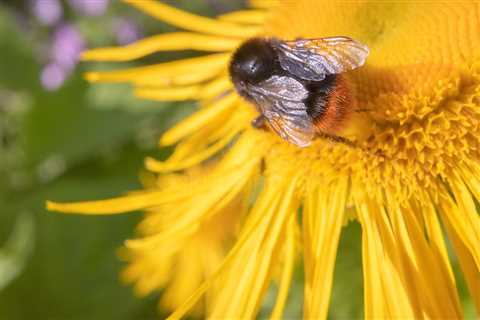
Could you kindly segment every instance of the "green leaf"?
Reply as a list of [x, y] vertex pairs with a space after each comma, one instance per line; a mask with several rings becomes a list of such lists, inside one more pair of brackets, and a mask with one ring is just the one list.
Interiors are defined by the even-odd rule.
[[31, 39], [28, 39], [25, 34], [18, 26], [14, 18], [4, 7], [0, 6], [0, 87], [6, 87], [10, 89], [31, 90], [40, 90], [38, 76], [40, 68], [35, 61]]
[[127, 191], [141, 188], [137, 177], [145, 155], [132, 142], [119, 151], [118, 157], [111, 159], [98, 156], [90, 161], [69, 170], [65, 174], [49, 183], [26, 192], [7, 195], [4, 204], [0, 203], [0, 227], [12, 220], [7, 213], [27, 210], [34, 214], [37, 233], [35, 250], [23, 273], [0, 293], [0, 319], [18, 320], [25, 319], [102, 319], [106, 320], [153, 319], [157, 313], [157, 299], [155, 295], [141, 299], [134, 297], [132, 288], [121, 283], [118, 276], [124, 265], [117, 257], [116, 252], [125, 240], [134, 236], [135, 227], [141, 217], [139, 213], [110, 216], [67, 215], [45, 211], [45, 200], [70, 201], [106, 198], [122, 194]]
[[358, 222], [352, 220], [347, 226], [342, 229], [338, 250], [334, 274], [334, 279], [329, 310], [329, 318], [334, 319], [358, 319], [363, 318], [363, 285], [361, 241], [361, 228]]
[[34, 222], [30, 214], [23, 213], [18, 216], [14, 229], [11, 234], [6, 243], [0, 250], [0, 290], [2, 290], [20, 274], [24, 268], [32, 251], [34, 244]]

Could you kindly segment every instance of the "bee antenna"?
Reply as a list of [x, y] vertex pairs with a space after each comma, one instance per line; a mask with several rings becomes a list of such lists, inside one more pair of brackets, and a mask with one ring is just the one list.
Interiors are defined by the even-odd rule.
[[382, 152], [378, 150], [374, 151], [360, 147], [357, 143], [347, 138], [340, 136], [333, 135], [325, 133], [319, 133], [319, 137], [331, 141], [335, 143], [340, 143], [347, 146], [351, 148], [358, 148], [362, 150], [364, 152], [370, 155], [384, 159], [387, 159], [387, 156]]

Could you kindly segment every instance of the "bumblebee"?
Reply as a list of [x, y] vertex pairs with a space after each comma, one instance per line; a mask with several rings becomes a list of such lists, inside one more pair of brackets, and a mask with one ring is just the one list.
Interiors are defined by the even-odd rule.
[[300, 147], [307, 147], [315, 137], [322, 136], [336, 141], [352, 144], [348, 139], [335, 135], [354, 107], [351, 91], [342, 73], [362, 67], [370, 51], [366, 45], [347, 37], [327, 37], [329, 38], [301, 39], [290, 41], [284, 41], [277, 38], [253, 38], [243, 43], [233, 54], [229, 67], [230, 77], [238, 93], [257, 108], [261, 115], [251, 123], [256, 127], [262, 127], [266, 121], [272, 130], [285, 140]]

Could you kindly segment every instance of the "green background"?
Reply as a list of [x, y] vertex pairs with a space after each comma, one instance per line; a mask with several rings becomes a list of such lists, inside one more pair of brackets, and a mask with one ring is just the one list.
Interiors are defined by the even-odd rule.
[[[124, 240], [133, 236], [135, 226], [141, 218], [140, 212], [111, 216], [64, 215], [45, 211], [44, 204], [47, 199], [68, 201], [105, 198], [140, 188], [138, 176], [142, 169], [144, 156], [165, 157], [169, 151], [156, 149], [158, 138], [163, 130], [192, 110], [193, 104], [164, 104], [156, 102], [135, 100], [122, 85], [89, 85], [80, 77], [84, 71], [119, 66], [108, 64], [81, 64], [60, 90], [53, 92], [44, 91], [39, 82], [39, 72], [43, 62], [39, 50], [48, 40], [52, 30], [40, 26], [29, 15], [29, 2], [1, 1], [0, 6], [0, 319], [157, 319], [162, 311], [157, 309], [158, 292], [140, 300], [134, 296], [131, 287], [121, 284], [117, 276], [123, 265], [117, 258], [116, 252]], [[342, 236], [335, 274], [335, 281], [329, 317], [333, 319], [361, 318], [363, 298], [360, 242], [361, 235], [359, 225], [351, 222]], [[112, 1], [106, 15], [101, 17], [82, 17], [68, 10], [67, 19], [83, 31], [89, 47], [115, 44], [113, 36], [103, 25], [118, 16], [127, 16], [138, 22], [147, 36], [173, 29], [141, 14], [117, 1]], [[218, 11], [243, 7], [242, 1], [198, 1], [175, 1], [175, 5], [205, 15], [215, 15]], [[301, 317], [303, 278], [301, 265], [297, 268], [285, 315], [291, 319]], [[139, 65], [197, 54], [192, 52], [153, 55], [133, 64]], [[274, 302], [276, 288], [272, 286], [267, 295], [259, 317], [267, 317]], [[457, 274], [465, 311], [468, 317], [473, 317], [473, 305], [466, 298], [466, 290], [462, 278]], [[19, 14], [28, 19], [19, 19]]]

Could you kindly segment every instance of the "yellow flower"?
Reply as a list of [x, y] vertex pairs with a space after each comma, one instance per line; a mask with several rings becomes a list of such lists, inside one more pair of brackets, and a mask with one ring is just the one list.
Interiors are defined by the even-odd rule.
[[[209, 275], [213, 274], [223, 260], [225, 252], [234, 240], [233, 236], [238, 222], [245, 214], [247, 206], [242, 196], [231, 200], [228, 205], [218, 210], [212, 210], [210, 218], [203, 220], [201, 225], [182, 233], [175, 233], [174, 238], [169, 240], [168, 233], [162, 231], [168, 230], [172, 219], [176, 219], [176, 215], [179, 210], [193, 210], [187, 207], [198, 203], [186, 202], [184, 207], [178, 203], [169, 203], [159, 204], [147, 210], [145, 217], [138, 227], [141, 238], [130, 241], [125, 249], [121, 251], [122, 257], [130, 263], [121, 276], [127, 282], [136, 282], [135, 289], [140, 296], [144, 296], [159, 288], [164, 288], [160, 304], [161, 310], [173, 310], [182, 304]], [[191, 170], [184, 175], [174, 174], [164, 175], [147, 188], [152, 192], [161, 188], [163, 195], [177, 193], [196, 185], [202, 185], [203, 176], [209, 173], [207, 167], [200, 170]], [[207, 297], [207, 302], [213, 301], [216, 291], [211, 291]], [[201, 305], [194, 310], [196, 315], [204, 314]], [[155, 236], [162, 233], [162, 240]], [[202, 193], [197, 193], [198, 197], [203, 197]]]
[[[480, 195], [479, 127], [480, 95], [480, 4], [470, 1], [450, 3], [403, 1], [328, 1], [306, 0], [284, 2], [254, 0], [251, 9], [227, 14], [213, 19], [196, 16], [150, 0], [125, 1], [152, 16], [188, 31], [159, 35], [122, 48], [97, 49], [84, 53], [85, 60], [126, 61], [158, 51], [190, 49], [214, 53], [189, 59], [120, 71], [88, 73], [87, 79], [96, 82], [127, 82], [133, 84], [137, 96], [157, 100], [194, 100], [200, 102], [198, 111], [166, 132], [159, 141], [163, 145], [178, 144], [171, 157], [163, 162], [147, 158], [146, 167], [160, 175], [200, 166], [210, 159], [219, 159], [199, 180], [192, 180], [188, 188], [160, 187], [105, 201], [64, 204], [48, 203], [51, 210], [99, 214], [168, 207], [166, 211], [157, 214], [164, 223], [151, 229], [143, 238], [126, 242], [129, 249], [141, 248], [143, 255], [168, 250], [180, 240], [190, 238], [215, 215], [228, 212], [232, 202], [243, 197], [252, 200], [234, 244], [219, 266], [171, 317], [180, 318], [207, 292], [218, 292], [208, 304], [207, 313], [212, 318], [253, 318], [257, 313], [266, 290], [280, 268], [278, 297], [271, 318], [280, 318], [287, 296], [297, 251], [295, 229], [301, 225], [305, 271], [304, 318], [327, 318], [337, 246], [343, 223], [352, 216], [361, 223], [362, 232], [365, 318], [462, 318], [462, 312], [445, 241], [446, 236], [453, 246], [475, 305], [480, 311], [480, 218], [476, 208]], [[308, 148], [301, 149], [288, 144], [272, 133], [252, 128], [249, 122], [256, 116], [254, 108], [234, 93], [226, 70], [233, 50], [245, 40], [258, 35], [271, 35], [285, 39], [347, 35], [367, 44], [371, 50], [366, 66], [348, 74], [353, 85], [358, 106], [371, 112], [355, 114], [342, 134], [358, 141], [362, 148], [353, 148], [318, 139]], [[157, 259], [138, 272], [148, 277], [162, 261]], [[296, 217], [298, 209], [302, 209], [301, 222]]]

